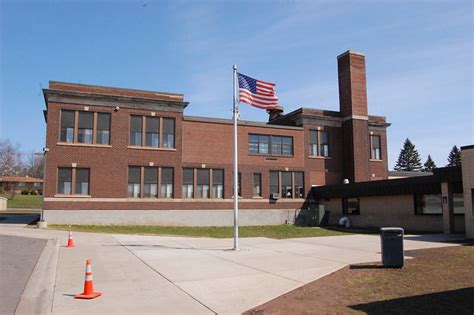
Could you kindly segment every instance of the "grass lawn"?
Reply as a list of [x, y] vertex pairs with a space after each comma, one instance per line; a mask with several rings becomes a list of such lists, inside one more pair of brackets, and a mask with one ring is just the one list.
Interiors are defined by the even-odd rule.
[[[88, 225], [71, 225], [71, 231], [124, 234], [162, 235], [200, 237], [223, 238], [233, 238], [233, 227], [180, 227], [158, 226], [110, 226]], [[353, 234], [353, 231], [347, 231], [316, 227], [299, 227], [292, 225], [276, 225], [274, 226], [245, 226], [239, 227], [239, 237], [265, 237], [278, 239], [308, 237], [329, 236], [346, 235]], [[50, 229], [69, 230], [69, 225], [49, 225]]]
[[474, 314], [474, 273], [472, 269], [472, 263], [474, 259], [474, 247], [472, 243], [465, 246], [457, 246], [441, 248], [408, 251], [406, 254], [415, 258], [405, 260], [405, 267], [401, 269], [381, 268], [380, 263], [357, 265], [348, 266], [336, 272], [297, 289], [244, 313], [248, 315], [265, 314], [363, 314]]
[[[7, 201], [7, 208], [13, 208], [34, 209], [38, 209], [42, 208], [42, 196], [40, 195], [25, 195], [17, 194], [19, 195], [15, 195], [13, 199]], [[6, 197], [8, 196], [3, 196]]]

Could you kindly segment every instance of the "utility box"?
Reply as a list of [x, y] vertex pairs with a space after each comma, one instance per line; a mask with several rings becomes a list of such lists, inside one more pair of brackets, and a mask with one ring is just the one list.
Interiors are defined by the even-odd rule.
[[383, 267], [402, 268], [404, 265], [404, 248], [403, 244], [404, 232], [403, 228], [393, 227], [385, 227], [380, 229], [382, 259]]

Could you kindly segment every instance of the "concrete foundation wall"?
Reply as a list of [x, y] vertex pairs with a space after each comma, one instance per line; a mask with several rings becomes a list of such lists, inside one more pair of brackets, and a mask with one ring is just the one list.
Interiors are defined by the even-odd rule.
[[[173, 226], [233, 226], [233, 210], [92, 210], [44, 210], [44, 217], [48, 224], [79, 224], [102, 225], [150, 225]], [[293, 224], [299, 211], [294, 209], [278, 209], [276, 210], [243, 210], [239, 211], [239, 225], [244, 226], [266, 225]]]
[[[439, 232], [443, 232], [443, 219], [442, 215], [414, 215], [414, 203], [412, 195], [400, 195], [398, 196], [360, 197], [360, 215], [343, 215], [342, 210], [342, 203], [341, 199], [332, 199], [323, 202], [325, 209], [330, 211], [330, 224], [337, 224], [339, 220], [342, 216], [347, 216], [351, 221], [352, 226], [361, 228], [372, 227], [394, 226], [401, 227], [410, 231]], [[464, 232], [463, 224], [464, 216], [455, 216], [455, 226], [456, 232]]]

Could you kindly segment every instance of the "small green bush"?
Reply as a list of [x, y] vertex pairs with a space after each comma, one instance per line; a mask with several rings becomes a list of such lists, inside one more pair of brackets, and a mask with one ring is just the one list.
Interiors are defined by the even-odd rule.
[[38, 189], [37, 191], [38, 195], [42, 195], [43, 193], [42, 189]]
[[31, 190], [30, 193], [30, 195], [38, 195], [38, 192], [35, 190]]
[[29, 190], [22, 190], [21, 193], [23, 195], [28, 195], [29, 194]]

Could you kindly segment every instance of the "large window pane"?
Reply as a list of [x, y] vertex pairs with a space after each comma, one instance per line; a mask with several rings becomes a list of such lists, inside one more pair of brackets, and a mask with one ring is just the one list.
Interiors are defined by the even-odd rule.
[[142, 116], [138, 116], [132, 115], [130, 121], [130, 145], [135, 146], [141, 146], [142, 144]]
[[159, 118], [157, 117], [146, 117], [146, 134], [145, 136], [146, 140], [146, 144], [144, 145], [151, 147], [159, 147]]
[[70, 168], [59, 168], [58, 171], [58, 186], [57, 188], [58, 194], [72, 194], [72, 169]]
[[249, 153], [259, 153], [259, 140], [258, 142], [259, 136], [257, 135], [249, 135], [249, 140], [248, 147]]
[[183, 198], [193, 198], [194, 196], [194, 191], [193, 193], [194, 187], [194, 170], [192, 169], [187, 168], [183, 169], [183, 186], [182, 190]]
[[281, 155], [282, 153], [282, 141], [281, 137], [276, 136], [272, 136], [271, 139], [271, 154], [276, 155]]
[[207, 169], [198, 169], [197, 172], [197, 198], [209, 198], [209, 192], [210, 194], [209, 187], [209, 180], [210, 182], [209, 174], [209, 170]]
[[326, 157], [330, 156], [329, 155], [329, 141], [328, 132], [326, 131], [320, 131], [320, 155]]
[[140, 194], [141, 173], [140, 167], [129, 167], [128, 172], [128, 197], [140, 198]]
[[61, 112], [61, 122], [60, 141], [62, 142], [73, 143], [74, 141], [74, 129], [75, 111], [63, 110]]
[[441, 195], [437, 194], [432, 194], [428, 195], [423, 195], [423, 214], [442, 214], [442, 212]]
[[173, 172], [173, 168], [162, 168], [161, 173], [161, 188], [160, 197], [163, 198], [173, 198], [173, 185], [174, 181]]
[[76, 169], [75, 190], [75, 194], [85, 195], [89, 195], [89, 182], [90, 174], [89, 169], [82, 168], [78, 168]]
[[98, 113], [97, 116], [97, 133], [96, 140], [97, 144], [103, 144], [107, 145], [110, 144], [110, 114], [106, 113]]
[[270, 194], [277, 193], [279, 193], [279, 172], [277, 171], [270, 171]]
[[253, 196], [256, 197], [260, 197], [262, 196], [261, 183], [261, 174], [259, 173], [254, 173], [253, 176]]
[[291, 198], [293, 197], [292, 186], [292, 179], [291, 172], [281, 172], [281, 188], [282, 198]]
[[317, 130], [310, 130], [309, 133], [309, 155], [312, 156], [317, 156], [318, 154], [317, 150], [318, 144], [318, 134]]
[[144, 197], [147, 198], [155, 198], [159, 195], [157, 195], [158, 191], [158, 168], [156, 167], [145, 167], [144, 170]]
[[293, 153], [293, 138], [291, 137], [282, 137], [282, 154], [285, 155], [292, 155]]
[[268, 154], [269, 152], [269, 144], [270, 138], [269, 136], [261, 135], [259, 137], [259, 145], [258, 152], [262, 154]]
[[171, 118], [163, 118], [163, 147], [168, 148], [174, 148], [175, 146], [175, 120]]
[[78, 123], [78, 143], [92, 144], [93, 136], [93, 113], [89, 112], [79, 112]]
[[305, 198], [304, 193], [304, 173], [302, 172], [294, 172], [295, 188], [295, 198]]
[[224, 198], [224, 183], [223, 179], [224, 175], [224, 170], [214, 169], [212, 173], [213, 191], [213, 198]]
[[371, 147], [372, 145], [371, 152], [371, 159], [381, 160], [381, 147], [380, 136], [370, 136], [371, 140]]
[[345, 198], [342, 200], [343, 206], [343, 214], [347, 214], [358, 215], [360, 214], [360, 203], [359, 198]]

